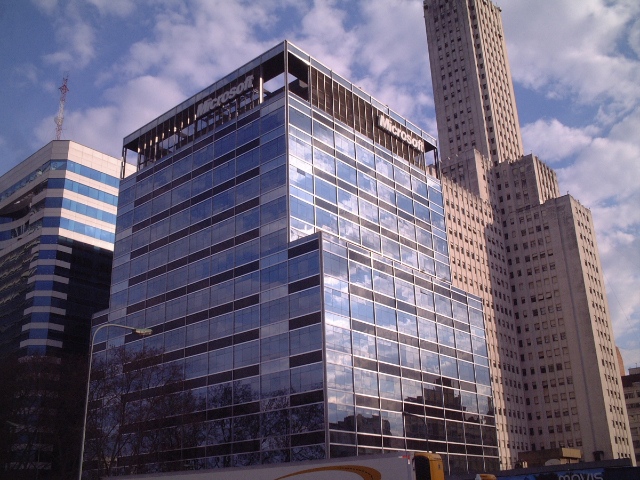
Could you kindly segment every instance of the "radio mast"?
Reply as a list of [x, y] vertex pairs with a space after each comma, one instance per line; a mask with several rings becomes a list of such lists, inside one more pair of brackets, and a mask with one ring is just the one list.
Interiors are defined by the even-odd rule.
[[63, 124], [64, 118], [64, 108], [66, 100], [66, 95], [69, 90], [67, 86], [68, 78], [69, 75], [68, 72], [63, 75], [63, 83], [59, 89], [61, 93], [60, 98], [58, 114], [55, 119], [56, 127], [56, 140], [60, 140], [61, 138]]

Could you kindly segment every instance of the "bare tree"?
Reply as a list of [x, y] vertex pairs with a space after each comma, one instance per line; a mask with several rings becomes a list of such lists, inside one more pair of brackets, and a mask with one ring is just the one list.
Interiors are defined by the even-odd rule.
[[77, 474], [82, 418], [82, 392], [86, 379], [86, 360], [81, 354], [54, 358], [45, 356], [13, 357], [4, 358], [0, 365], [0, 478], [43, 478], [62, 480], [74, 478]]
[[87, 419], [84, 468], [88, 479], [123, 474], [143, 473], [148, 465], [158, 461], [155, 457], [156, 452], [176, 451], [203, 443], [205, 432], [184, 421], [184, 416], [196, 412], [205, 410], [204, 399], [196, 397], [188, 390], [183, 392], [184, 380], [182, 367], [172, 363], [162, 362], [162, 352], [156, 349], [130, 350], [124, 347], [107, 350], [106, 356], [95, 361], [91, 373], [89, 409]]

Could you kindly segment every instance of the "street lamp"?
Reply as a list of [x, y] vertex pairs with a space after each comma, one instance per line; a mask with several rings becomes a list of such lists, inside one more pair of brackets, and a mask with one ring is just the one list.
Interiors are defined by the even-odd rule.
[[78, 480], [81, 480], [83, 467], [84, 446], [85, 442], [89, 395], [89, 394], [92, 360], [94, 343], [97, 334], [101, 329], [109, 327], [119, 328], [129, 330], [141, 336], [147, 336], [153, 333], [152, 329], [146, 328], [138, 328], [112, 323], [107, 323], [99, 326], [95, 329], [91, 338], [88, 367], [88, 375], [86, 387], [86, 395], [85, 399], [83, 423], [79, 470]]

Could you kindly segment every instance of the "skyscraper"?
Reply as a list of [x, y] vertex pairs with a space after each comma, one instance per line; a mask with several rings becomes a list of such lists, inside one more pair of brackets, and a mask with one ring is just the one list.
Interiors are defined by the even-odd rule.
[[435, 105], [438, 122], [439, 150], [443, 161], [456, 154], [474, 148], [493, 163], [517, 158], [523, 154], [523, 150], [515, 99], [499, 7], [488, 1], [465, 1], [461, 0], [441, 1], [426, 0], [424, 4]]
[[[0, 177], [0, 357], [2, 364], [3, 403], [1, 408], [2, 472], [11, 472], [12, 478], [34, 478], [34, 470], [43, 478], [77, 466], [77, 459], [66, 457], [67, 451], [76, 451], [67, 444], [62, 450], [56, 437], [61, 437], [64, 442], [79, 443], [79, 414], [74, 418], [72, 413], [62, 422], [56, 423], [63, 391], [70, 384], [61, 385], [73, 371], [81, 371], [86, 359], [91, 315], [108, 305], [111, 266], [115, 228], [117, 196], [122, 161], [70, 141], [53, 141]], [[77, 428], [70, 433], [64, 425]]]
[[590, 211], [569, 195], [560, 196], [556, 174], [534, 155], [522, 156], [522, 143], [499, 8], [487, 0], [425, 0], [424, 9], [441, 154], [441, 171], [454, 285], [480, 296], [484, 301], [502, 468], [516, 466], [519, 452], [564, 447], [579, 448], [585, 460], [632, 457], [632, 451], [622, 394], [604, 283]]
[[[115, 423], [109, 443], [124, 442], [117, 464], [101, 461], [100, 438], [88, 432], [86, 471], [115, 468], [119, 473], [244, 465], [367, 454], [389, 450], [431, 450], [443, 454], [448, 472], [496, 470], [499, 464], [481, 299], [451, 286], [448, 246], [440, 182], [426, 172], [436, 146], [432, 137], [290, 43], [285, 41], [124, 139], [125, 154], [138, 165], [138, 172], [121, 183], [110, 308], [95, 318], [94, 325], [112, 323], [153, 329], [154, 334], [142, 340], [115, 328], [103, 328], [96, 345], [96, 365], [108, 360], [118, 346], [129, 352], [153, 351], [152, 365], [173, 365], [182, 376], [172, 392], [190, 399], [187, 405], [143, 422]], [[158, 404], [157, 390], [142, 389], [122, 397], [140, 406]], [[110, 405], [100, 395], [91, 402], [97, 412]], [[124, 372], [136, 371], [136, 365], [124, 365]]]

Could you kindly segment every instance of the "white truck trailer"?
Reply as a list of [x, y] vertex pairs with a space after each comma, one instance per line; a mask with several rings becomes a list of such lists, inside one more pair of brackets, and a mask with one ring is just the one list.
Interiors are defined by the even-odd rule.
[[370, 455], [313, 461], [298, 462], [237, 468], [210, 469], [197, 471], [174, 472], [125, 476], [119, 478], [134, 480], [306, 480], [444, 480], [444, 474], [442, 460], [438, 454], [418, 452], [396, 452], [382, 455]]

